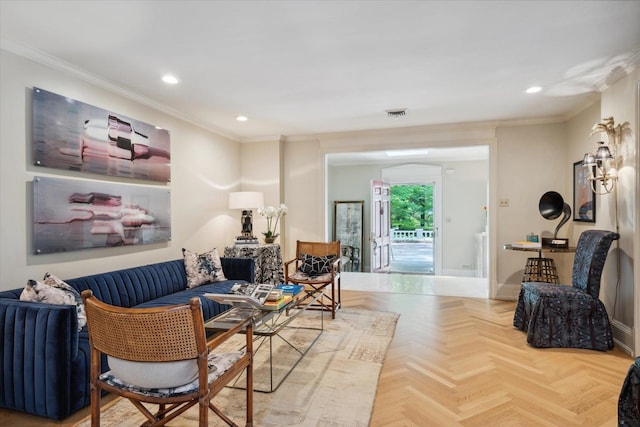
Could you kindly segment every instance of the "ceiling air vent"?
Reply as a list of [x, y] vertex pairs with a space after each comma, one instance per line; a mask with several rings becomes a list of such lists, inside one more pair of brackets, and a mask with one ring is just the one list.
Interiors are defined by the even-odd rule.
[[404, 116], [405, 116], [407, 108], [404, 109], [402, 109], [386, 110], [386, 112], [387, 116], [393, 118], [398, 118]]

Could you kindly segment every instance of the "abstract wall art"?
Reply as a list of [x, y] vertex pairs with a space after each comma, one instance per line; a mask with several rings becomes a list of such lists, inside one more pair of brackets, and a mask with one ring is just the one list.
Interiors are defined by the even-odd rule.
[[33, 161], [35, 165], [53, 168], [122, 177], [166, 182], [170, 182], [170, 136], [168, 131], [149, 124], [38, 88], [32, 88], [32, 112], [33, 116], [32, 135]]
[[140, 185], [44, 177], [34, 177], [33, 188], [34, 219], [33, 224], [33, 253], [38, 254], [65, 252], [93, 248], [149, 244], [166, 242], [171, 239], [170, 204], [170, 189]]

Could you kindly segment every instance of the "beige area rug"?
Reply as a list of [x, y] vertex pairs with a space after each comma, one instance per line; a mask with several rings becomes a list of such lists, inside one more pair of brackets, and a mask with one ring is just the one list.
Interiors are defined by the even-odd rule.
[[[395, 313], [346, 308], [338, 311], [333, 321], [325, 314], [323, 332], [304, 357], [274, 393], [254, 393], [254, 425], [259, 427], [306, 426], [358, 427], [368, 425], [373, 407], [379, 376], [388, 347], [394, 334], [399, 315]], [[136, 427], [146, 420], [127, 399], [118, 399], [102, 407], [101, 426]], [[245, 390], [226, 388], [212, 401], [241, 426], [245, 424]], [[289, 346], [280, 340], [273, 340], [274, 376], [282, 375], [278, 367], [294, 361]], [[268, 387], [269, 365], [259, 354], [267, 354], [269, 349], [265, 345], [257, 352], [254, 373], [256, 386]], [[198, 415], [196, 406], [167, 425], [178, 427], [197, 425]], [[284, 337], [292, 343], [303, 345], [307, 340], [311, 340], [316, 333], [303, 329], [293, 329]], [[320, 311], [309, 311], [301, 314], [292, 324], [299, 326], [319, 326]], [[226, 425], [210, 411], [209, 426], [222, 426]], [[86, 418], [76, 426], [90, 427], [90, 419]]]

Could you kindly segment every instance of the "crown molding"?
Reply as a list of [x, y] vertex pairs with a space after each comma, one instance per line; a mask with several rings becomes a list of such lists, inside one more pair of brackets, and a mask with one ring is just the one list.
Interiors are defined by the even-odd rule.
[[244, 144], [267, 142], [273, 142], [280, 141], [283, 137], [283, 135], [279, 134], [275, 135], [270, 135], [255, 137], [241, 138], [237, 139], [237, 141]]

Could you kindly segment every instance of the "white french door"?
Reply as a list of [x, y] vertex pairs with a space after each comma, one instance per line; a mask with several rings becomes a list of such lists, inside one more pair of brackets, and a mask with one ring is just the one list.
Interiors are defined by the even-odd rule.
[[370, 259], [371, 271], [379, 273], [390, 272], [390, 243], [391, 238], [390, 233], [390, 184], [383, 181], [371, 180], [371, 211], [370, 252]]

